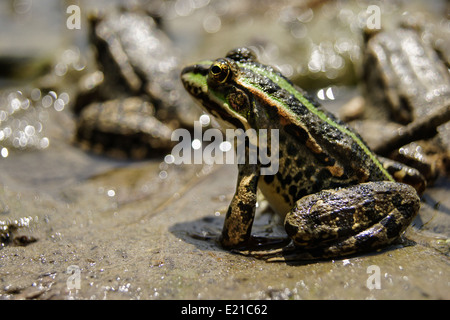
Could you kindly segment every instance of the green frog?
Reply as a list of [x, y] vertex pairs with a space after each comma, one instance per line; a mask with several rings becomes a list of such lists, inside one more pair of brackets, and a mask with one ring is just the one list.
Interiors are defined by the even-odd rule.
[[[301, 89], [297, 87], [272, 67], [259, 63], [253, 51], [247, 48], [239, 48], [228, 52], [225, 58], [203, 61], [182, 69], [181, 78], [186, 90], [210, 113], [221, 123], [233, 128], [278, 130], [278, 173], [261, 175], [261, 163], [246, 162], [238, 165], [238, 180], [235, 194], [227, 211], [220, 241], [223, 248], [245, 251], [254, 244], [251, 232], [259, 188], [276, 213], [284, 217], [284, 227], [292, 243], [284, 249], [271, 250], [271, 254], [286, 256], [288, 252], [297, 259], [332, 258], [378, 249], [393, 243], [409, 225], [420, 209], [419, 193], [423, 191], [425, 182], [417, 171], [376, 156], [350, 127], [325, 110]], [[270, 253], [261, 250], [263, 256]]]

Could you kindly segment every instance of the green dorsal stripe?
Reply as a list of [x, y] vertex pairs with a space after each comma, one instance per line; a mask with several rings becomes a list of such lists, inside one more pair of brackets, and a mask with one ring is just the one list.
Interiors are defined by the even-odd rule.
[[[298, 100], [311, 112], [330, 125], [352, 138], [374, 163], [389, 180], [394, 181], [390, 174], [385, 169], [377, 158], [360, 139], [360, 138], [351, 131], [329, 118], [326, 114], [319, 110], [284, 78], [273, 72], [267, 70], [256, 65], [248, 63], [238, 63], [238, 67], [248, 69], [256, 73], [266, 77], [283, 89], [290, 93]], [[295, 115], [282, 100], [272, 97], [277, 101], [283, 104], [291, 113]], [[261, 87], [256, 89], [261, 90]]]

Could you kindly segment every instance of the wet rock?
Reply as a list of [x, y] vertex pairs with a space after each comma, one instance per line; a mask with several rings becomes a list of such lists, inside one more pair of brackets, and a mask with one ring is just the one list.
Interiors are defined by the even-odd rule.
[[172, 129], [155, 118], [155, 112], [153, 106], [149, 103], [138, 97], [132, 97], [94, 103], [86, 107], [80, 115], [80, 119], [77, 124], [76, 140], [83, 146], [100, 154], [107, 154], [117, 158], [133, 158], [138, 159], [147, 158], [159, 154], [155, 151], [164, 152], [169, 152], [174, 143], [171, 141]]
[[450, 76], [446, 67], [432, 47], [423, 41], [415, 30], [400, 28], [389, 31], [379, 32], [369, 39], [366, 45], [363, 72], [363, 79], [365, 87], [365, 92], [369, 103], [379, 117], [384, 115], [398, 122], [405, 124], [424, 116], [441, 107], [450, 104]]

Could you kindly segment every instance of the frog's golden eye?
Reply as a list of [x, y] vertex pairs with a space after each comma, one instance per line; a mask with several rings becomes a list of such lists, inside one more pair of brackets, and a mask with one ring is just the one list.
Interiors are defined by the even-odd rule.
[[230, 66], [226, 60], [220, 59], [216, 61], [215, 61], [210, 68], [209, 73], [210, 77], [214, 80], [219, 83], [223, 83], [226, 82], [230, 75], [231, 71], [231, 70]]

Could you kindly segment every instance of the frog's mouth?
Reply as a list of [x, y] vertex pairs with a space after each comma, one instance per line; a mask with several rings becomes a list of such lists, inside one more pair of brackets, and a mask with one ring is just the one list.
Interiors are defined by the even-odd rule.
[[185, 88], [200, 104], [203, 109], [214, 116], [217, 120], [222, 121], [235, 128], [241, 128], [245, 130], [245, 125], [234, 116], [227, 111], [229, 108], [227, 100], [219, 93], [210, 90], [207, 84], [207, 77], [212, 61], [204, 62], [189, 66], [184, 68], [181, 73], [181, 79]]

